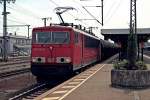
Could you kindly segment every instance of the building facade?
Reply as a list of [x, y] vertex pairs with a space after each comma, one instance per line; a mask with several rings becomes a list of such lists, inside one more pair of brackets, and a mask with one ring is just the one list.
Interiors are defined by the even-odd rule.
[[[31, 38], [27, 38], [26, 36], [21, 36], [9, 34], [7, 41], [7, 52], [9, 56], [10, 54], [10, 56], [14, 54], [21, 55], [30, 55], [31, 49]], [[2, 55], [3, 45], [3, 38], [4, 37], [0, 36], [0, 55]]]

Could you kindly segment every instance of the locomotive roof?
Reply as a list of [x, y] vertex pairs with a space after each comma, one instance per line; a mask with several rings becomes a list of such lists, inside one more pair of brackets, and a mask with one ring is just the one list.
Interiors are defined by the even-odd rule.
[[70, 27], [63, 26], [57, 25], [53, 26], [49, 26], [43, 27], [37, 27], [33, 28], [33, 30], [37, 30], [48, 29], [52, 28], [65, 29], [63, 28], [68, 29], [73, 29]]
[[77, 32], [78, 32], [90, 37], [94, 38], [98, 40], [99, 40], [101, 39], [95, 36], [90, 34], [78, 29], [74, 28], [72, 29]]
[[47, 30], [53, 28], [61, 30], [64, 30], [62, 29], [69, 31], [70, 30], [71, 31], [72, 30], [76, 32], [78, 32], [85, 35], [93, 38], [99, 40], [104, 47], [112, 47], [112, 46], [116, 47], [116, 45], [112, 43], [108, 42], [110, 41], [103, 40], [95, 36], [90, 34], [90, 33], [83, 31], [85, 30], [80, 30], [80, 29], [69, 26], [55, 25], [50, 25], [52, 26], [40, 27], [33, 28], [33, 32], [35, 30], [43, 30], [43, 29]]
[[48, 29], [53, 28], [63, 30], [61, 29], [69, 30], [73, 30], [80, 33], [90, 37], [94, 38], [98, 40], [99, 40], [101, 39], [89, 33], [79, 29], [72, 27], [68, 26], [56, 25], [50, 25], [52, 26], [40, 27], [33, 28], [33, 31], [36, 30]]

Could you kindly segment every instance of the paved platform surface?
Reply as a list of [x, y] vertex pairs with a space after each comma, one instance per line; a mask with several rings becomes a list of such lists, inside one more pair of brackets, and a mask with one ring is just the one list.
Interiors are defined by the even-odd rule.
[[124, 89], [114, 88], [110, 86], [111, 82], [110, 76], [110, 72], [112, 67], [112, 64], [108, 64], [106, 65], [92, 77], [79, 87], [63, 99], [64, 100], [150, 100], [150, 89], [137, 90], [131, 89]]
[[[77, 85], [79, 86], [72, 89], [72, 90], [68, 92], [61, 88], [64, 85], [60, 86], [57, 86], [60, 88], [51, 91], [52, 94], [56, 93], [53, 95], [47, 94], [47, 96], [43, 96], [46, 98], [38, 99], [34, 99], [37, 100], [150, 100], [150, 88], [144, 89], [129, 89], [117, 88], [111, 87], [111, 78], [110, 73], [111, 75], [112, 64], [105, 64], [102, 66], [102, 64], [96, 65], [100, 67], [101, 67], [98, 71], [80, 85]], [[65, 92], [67, 93], [62, 96], [58, 96], [58, 94], [61, 94]], [[69, 82], [68, 83], [66, 82], [65, 84], [68, 84]], [[55, 90], [57, 90], [57, 94], [56, 92]], [[150, 66], [149, 67], [150, 69]], [[53, 97], [54, 96], [56, 97]]]

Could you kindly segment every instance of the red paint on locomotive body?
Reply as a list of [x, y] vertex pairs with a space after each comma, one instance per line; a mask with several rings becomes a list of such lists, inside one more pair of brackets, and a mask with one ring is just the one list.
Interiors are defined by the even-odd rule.
[[52, 63], [55, 63], [56, 65], [56, 57], [72, 57], [72, 55], [71, 46], [67, 45], [69, 46], [61, 45], [63, 46], [59, 45], [47, 45], [49, 44], [42, 46], [41, 44], [41, 47], [36, 47], [36, 46], [32, 48], [32, 57], [45, 57], [46, 58], [46, 62], [44, 63], [50, 63], [48, 64]]
[[39, 77], [42, 77], [54, 75], [61, 75], [66, 74], [73, 71], [78, 69], [82, 67], [98, 61], [99, 61], [101, 57], [100, 56], [101, 54], [99, 46], [100, 41], [97, 37], [90, 35], [89, 34], [82, 31], [80, 31], [71, 27], [61, 26], [50, 26], [48, 27], [35, 28], [34, 27], [32, 36], [33, 38], [32, 42], [31, 63], [31, 70], [33, 74]]

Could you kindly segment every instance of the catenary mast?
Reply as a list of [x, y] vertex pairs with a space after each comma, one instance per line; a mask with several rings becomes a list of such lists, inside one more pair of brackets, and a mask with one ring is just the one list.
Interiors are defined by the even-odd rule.
[[2, 56], [3, 61], [7, 61], [8, 60], [7, 47], [8, 46], [7, 41], [8, 37], [6, 36], [8, 35], [7, 32], [7, 14], [8, 14], [10, 13], [6, 11], [6, 6], [7, 2], [10, 3], [10, 2], [15, 3], [15, 0], [0, 0], [0, 3], [3, 3], [3, 14], [2, 12], [3, 18], [3, 43]]

